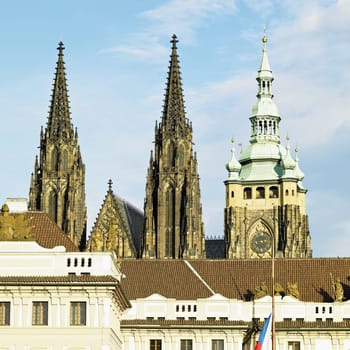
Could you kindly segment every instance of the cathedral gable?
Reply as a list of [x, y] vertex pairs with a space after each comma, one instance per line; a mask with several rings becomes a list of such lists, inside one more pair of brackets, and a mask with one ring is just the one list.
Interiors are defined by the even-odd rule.
[[129, 219], [129, 213], [124, 201], [115, 196], [111, 188], [111, 181], [110, 186], [94, 225], [87, 247], [88, 250], [93, 251], [115, 251], [118, 258], [136, 258], [138, 255], [133, 239], [132, 225], [137, 224], [138, 218], [134, 217]]

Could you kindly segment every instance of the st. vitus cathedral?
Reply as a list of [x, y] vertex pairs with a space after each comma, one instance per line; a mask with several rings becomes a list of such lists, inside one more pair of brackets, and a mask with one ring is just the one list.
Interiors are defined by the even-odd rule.
[[63, 57], [63, 43], [59, 44], [58, 59], [50, 110], [46, 129], [40, 134], [40, 159], [36, 158], [30, 186], [30, 210], [44, 210], [61, 227], [77, 246], [88, 251], [99, 251], [114, 250], [119, 258], [168, 259], [238, 258], [299, 257], [311, 257], [311, 242], [305, 204], [306, 189], [301, 185], [304, 175], [299, 167], [297, 153], [293, 159], [288, 142], [286, 148], [280, 144], [279, 128], [280, 116], [273, 100], [272, 89], [273, 75], [269, 64], [266, 47], [267, 38], [263, 38], [263, 54], [257, 77], [258, 85], [257, 101], [252, 110], [250, 144], [241, 153], [237, 161], [233, 146], [231, 159], [227, 165], [228, 178], [225, 182], [226, 190], [226, 203], [224, 211], [224, 239], [205, 240], [202, 218], [202, 211], [197, 160], [192, 141], [192, 124], [186, 117], [177, 48], [177, 39], [175, 34], [171, 41], [172, 45], [162, 118], [155, 128], [155, 148], [151, 152], [147, 176], [144, 213], [115, 194], [109, 180], [107, 193], [90, 234], [89, 239], [86, 243], [85, 169], [80, 152], [77, 133], [71, 122]]

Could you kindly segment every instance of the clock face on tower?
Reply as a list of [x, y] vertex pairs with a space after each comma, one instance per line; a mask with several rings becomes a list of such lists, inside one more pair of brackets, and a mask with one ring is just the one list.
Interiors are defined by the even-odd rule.
[[270, 235], [266, 232], [261, 231], [256, 233], [255, 233], [251, 240], [251, 248], [254, 252], [258, 254], [262, 254], [269, 250], [272, 244], [272, 240]]

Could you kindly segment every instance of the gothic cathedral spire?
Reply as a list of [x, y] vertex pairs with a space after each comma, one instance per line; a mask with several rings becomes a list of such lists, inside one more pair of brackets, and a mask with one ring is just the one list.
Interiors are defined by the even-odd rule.
[[40, 140], [40, 159], [36, 158], [31, 180], [29, 198], [29, 210], [38, 210], [46, 212], [71, 239], [80, 248], [84, 248], [86, 237], [86, 217], [85, 194], [85, 166], [82, 161], [78, 140], [77, 131], [73, 129], [69, 108], [68, 94], [63, 55], [64, 45], [60, 42], [58, 48], [58, 58], [55, 75], [47, 125], [45, 132], [41, 127]]
[[147, 175], [146, 196], [144, 205], [145, 221], [143, 236], [142, 258], [170, 258], [174, 259], [189, 258], [205, 258], [205, 247], [198, 169], [197, 160], [192, 148], [192, 126], [185, 115], [185, 110], [179, 62], [177, 52], [177, 39], [174, 34], [171, 41], [172, 47], [161, 123], [155, 125], [155, 146], [154, 155], [151, 151], [149, 167]]
[[298, 165], [298, 158], [293, 159], [290, 153], [289, 143], [285, 146], [281, 145], [279, 133], [279, 123], [281, 119], [277, 108], [273, 100], [272, 87], [273, 77], [268, 58], [266, 45], [267, 39], [264, 35], [262, 57], [257, 76], [258, 87], [257, 100], [253, 107], [250, 119], [251, 125], [251, 132], [250, 143], [241, 153], [237, 162], [233, 148], [231, 160], [226, 166], [228, 173], [228, 178], [225, 182], [226, 190], [226, 202], [224, 226], [225, 232], [226, 258], [267, 258], [273, 256], [291, 258], [307, 258], [312, 256], [311, 241], [308, 224], [305, 202], [307, 190], [303, 187], [302, 182], [304, 175]]

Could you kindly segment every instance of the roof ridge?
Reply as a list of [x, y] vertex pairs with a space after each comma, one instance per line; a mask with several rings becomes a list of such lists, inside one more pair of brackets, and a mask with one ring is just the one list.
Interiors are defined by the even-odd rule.
[[128, 205], [130, 207], [131, 207], [137, 211], [141, 214], [143, 214], [143, 211], [134, 204], [130, 202], [124, 198], [114, 193], [113, 193], [116, 198], [123, 202], [124, 206], [125, 204]]
[[184, 261], [185, 263], [188, 267], [196, 276], [205, 286], [214, 296], [216, 293], [202, 277], [197, 271], [190, 263], [189, 261], [185, 260]]

